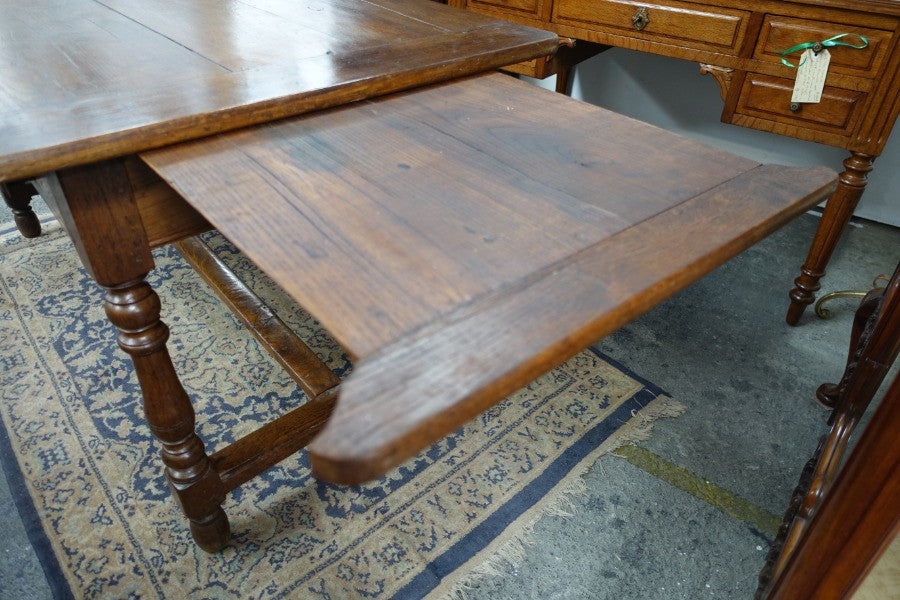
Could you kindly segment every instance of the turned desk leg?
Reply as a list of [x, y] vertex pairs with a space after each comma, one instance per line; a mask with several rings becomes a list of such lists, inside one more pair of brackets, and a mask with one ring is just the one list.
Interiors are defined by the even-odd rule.
[[0, 184], [0, 194], [13, 213], [16, 225], [20, 233], [27, 238], [34, 238], [39, 236], [41, 232], [41, 225], [30, 205], [32, 196], [38, 194], [32, 184], [28, 182], [9, 182]]
[[795, 281], [795, 286], [789, 294], [791, 302], [786, 318], [787, 324], [796, 325], [808, 305], [814, 302], [814, 293], [820, 289], [819, 281], [825, 274], [825, 268], [840, 237], [863, 193], [867, 182], [867, 175], [872, 169], [873, 156], [854, 152], [844, 163], [845, 170], [841, 173], [837, 187], [827, 203], [819, 225], [800, 275]]
[[87, 271], [106, 290], [104, 305], [108, 317], [118, 330], [118, 344], [131, 358], [143, 393], [144, 409], [150, 429], [161, 443], [165, 474], [175, 497], [189, 521], [194, 539], [201, 548], [212, 553], [225, 546], [229, 537], [229, 523], [221, 507], [226, 489], [194, 428], [195, 414], [189, 398], [176, 373], [166, 346], [170, 330], [160, 319], [160, 299], [144, 278], [155, 266], [127, 170], [122, 161], [110, 161], [50, 174], [37, 181], [38, 189], [62, 220]]

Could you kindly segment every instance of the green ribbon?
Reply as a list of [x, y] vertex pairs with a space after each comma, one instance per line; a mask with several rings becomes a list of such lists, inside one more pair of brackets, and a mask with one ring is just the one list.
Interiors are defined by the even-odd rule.
[[[799, 67], [805, 62], [805, 59], [795, 66], [784, 57], [795, 52], [817, 47], [820, 49], [813, 51], [817, 54], [823, 48], [828, 47], [843, 46], [858, 49], [863, 49], [867, 47], [869, 42], [867, 38], [859, 34], [853, 33], [845, 33], [817, 42], [806, 42], [780, 52], [781, 58], [781, 62], [785, 65], [792, 68]], [[839, 40], [848, 36], [855, 36], [861, 40], [862, 44], [853, 44]]]

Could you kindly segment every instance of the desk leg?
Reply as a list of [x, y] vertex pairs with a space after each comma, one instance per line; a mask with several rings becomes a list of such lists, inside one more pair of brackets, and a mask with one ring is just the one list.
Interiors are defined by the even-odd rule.
[[34, 238], [39, 236], [41, 232], [41, 225], [30, 205], [32, 196], [38, 194], [32, 184], [28, 182], [10, 182], [0, 184], [0, 194], [13, 213], [16, 225], [20, 233], [27, 238]]
[[150, 429], [161, 443], [165, 474], [175, 497], [188, 519], [194, 539], [202, 549], [211, 552], [221, 549], [229, 538], [229, 521], [220, 506], [227, 490], [194, 429], [195, 415], [190, 400], [177, 375], [166, 347], [170, 330], [160, 319], [160, 299], [144, 278], [154, 267], [148, 240], [135, 202], [133, 189], [122, 161], [109, 162], [71, 169], [38, 180], [38, 189], [65, 224], [86, 269], [106, 291], [104, 305], [108, 317], [118, 330], [118, 344], [131, 358], [143, 393], [144, 409]]
[[556, 77], [555, 92], [566, 95], [570, 95], [571, 66], [567, 65], [561, 65], [557, 68]]
[[808, 305], [814, 302], [814, 293], [820, 289], [819, 281], [825, 274], [825, 268], [840, 237], [863, 193], [867, 182], [867, 175], [872, 169], [873, 156], [853, 152], [844, 162], [845, 170], [840, 176], [837, 188], [828, 201], [800, 275], [795, 281], [795, 286], [789, 294], [791, 301], [786, 318], [787, 324], [796, 325]]

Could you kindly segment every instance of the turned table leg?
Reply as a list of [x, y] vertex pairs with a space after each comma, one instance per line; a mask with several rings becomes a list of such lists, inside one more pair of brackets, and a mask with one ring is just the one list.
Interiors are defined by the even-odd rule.
[[144, 278], [155, 267], [126, 168], [120, 160], [61, 171], [38, 180], [38, 189], [64, 223], [86, 269], [105, 290], [104, 307], [108, 317], [118, 330], [118, 344], [131, 358], [143, 393], [144, 409], [150, 429], [161, 443], [165, 474], [175, 497], [189, 521], [194, 539], [201, 548], [212, 553], [225, 546], [229, 537], [229, 523], [220, 506], [227, 490], [195, 430], [195, 414], [189, 398], [176, 373], [166, 346], [170, 330], [160, 319], [160, 299]]
[[224, 487], [194, 429], [195, 414], [188, 396], [179, 380], [166, 347], [169, 329], [160, 319], [160, 300], [150, 286], [141, 278], [120, 285], [106, 287], [105, 304], [106, 314], [119, 331], [118, 345], [131, 356], [143, 394], [145, 413], [150, 429], [162, 445], [162, 459], [171, 489], [189, 520], [194, 539], [202, 549], [212, 552], [221, 549], [227, 542], [230, 532], [228, 520], [220, 505], [224, 498]]
[[41, 225], [30, 205], [32, 196], [38, 194], [30, 182], [9, 182], [0, 184], [0, 195], [12, 211], [17, 228], [22, 235], [27, 238], [34, 238], [39, 236], [41, 232]]
[[827, 202], [819, 225], [800, 275], [795, 281], [795, 286], [789, 294], [791, 302], [786, 318], [787, 324], [796, 325], [808, 305], [814, 302], [814, 293], [820, 289], [819, 281], [825, 274], [825, 268], [840, 237], [863, 193], [867, 182], [867, 175], [872, 169], [873, 156], [854, 152], [844, 163], [845, 170], [841, 173], [836, 190]]

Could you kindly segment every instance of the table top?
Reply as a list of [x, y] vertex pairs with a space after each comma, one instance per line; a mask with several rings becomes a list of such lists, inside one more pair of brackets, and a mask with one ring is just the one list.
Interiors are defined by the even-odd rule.
[[426, 0], [100, 0], [4, 0], [0, 28], [0, 182], [36, 176], [65, 167], [89, 163], [442, 80], [478, 72], [554, 52], [558, 41], [554, 34], [467, 13]]
[[141, 154], [142, 159], [324, 326], [355, 359], [353, 373], [342, 384], [335, 412], [309, 450], [317, 475], [337, 482], [356, 483], [379, 475], [529, 381], [687, 285], [821, 199], [833, 187], [834, 173], [826, 168], [799, 169], [766, 166], [498, 74], [488, 74], [347, 106]]

